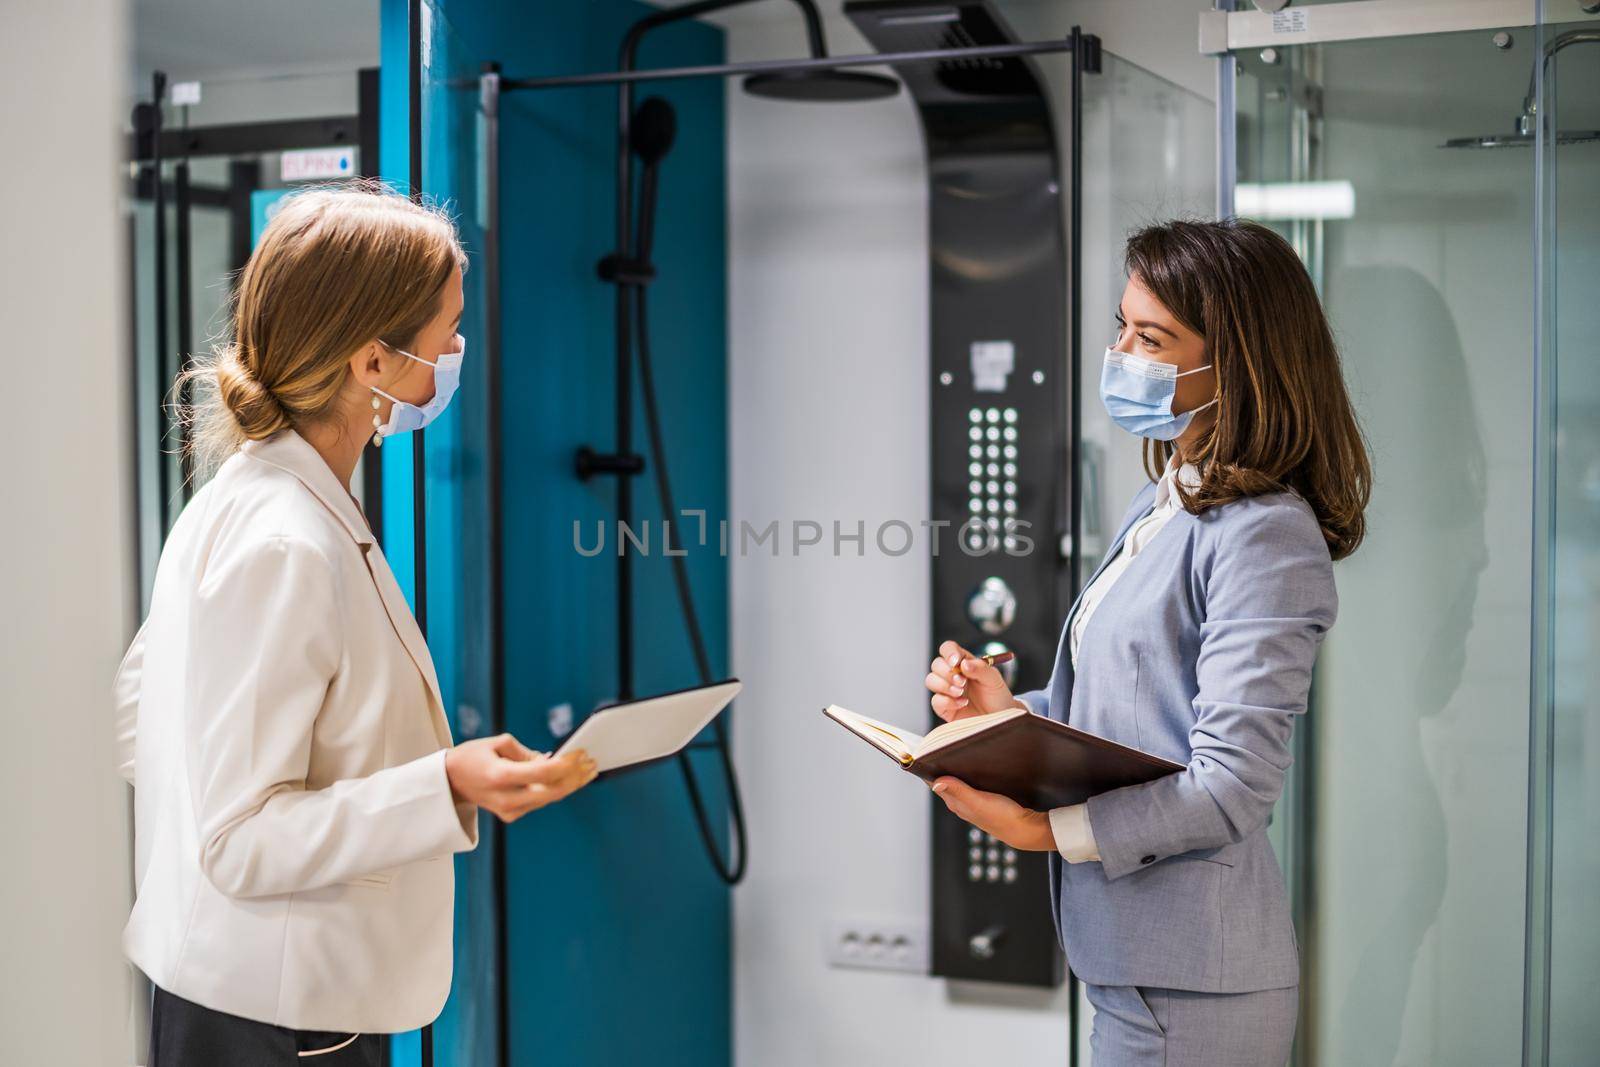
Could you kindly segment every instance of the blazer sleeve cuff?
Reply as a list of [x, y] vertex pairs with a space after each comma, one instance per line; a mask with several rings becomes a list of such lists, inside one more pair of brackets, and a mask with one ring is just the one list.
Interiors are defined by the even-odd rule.
[[1149, 828], [1140, 824], [1144, 806], [1133, 802], [1132, 794], [1142, 787], [1132, 786], [1091, 797], [1085, 804], [1085, 820], [1108, 880], [1115, 880], [1165, 858], [1151, 842], [1144, 841], [1143, 835]]
[[1100, 857], [1089, 821], [1085, 803], [1050, 809], [1049, 818], [1052, 833], [1058, 852], [1067, 863], [1078, 863], [1098, 861]]
[[440, 802], [427, 806], [426, 815], [429, 825], [423, 832], [430, 839], [440, 841], [450, 854], [474, 850], [478, 843], [478, 808], [473, 804], [456, 802], [444, 767], [448, 748], [418, 760], [413, 765], [428, 779], [428, 787], [438, 793]]
[[1018, 704], [1026, 708], [1031, 712], [1038, 715], [1048, 717], [1049, 705], [1048, 693], [1043, 690], [1035, 690], [1015, 695]]

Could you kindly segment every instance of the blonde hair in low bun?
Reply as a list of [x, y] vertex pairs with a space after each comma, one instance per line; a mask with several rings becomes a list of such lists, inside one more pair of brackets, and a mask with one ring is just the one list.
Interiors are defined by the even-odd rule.
[[373, 181], [312, 188], [284, 200], [237, 279], [232, 299], [230, 336], [197, 361], [180, 377], [179, 394], [193, 397], [181, 416], [189, 423], [192, 464], [200, 477], [207, 477], [247, 440], [260, 440], [333, 417], [346, 380], [350, 356], [374, 340], [405, 349], [437, 313], [444, 286], [456, 268], [466, 269], [466, 260], [453, 224], [442, 211], [419, 205]]

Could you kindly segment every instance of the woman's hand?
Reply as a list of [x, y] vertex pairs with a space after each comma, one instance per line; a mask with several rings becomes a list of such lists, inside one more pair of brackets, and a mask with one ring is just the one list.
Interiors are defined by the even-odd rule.
[[932, 783], [932, 790], [958, 818], [993, 836], [1008, 846], [1019, 851], [1050, 851], [1057, 848], [1047, 813], [1026, 809], [1007, 797], [974, 789], [954, 777], [944, 776]]
[[953, 641], [946, 641], [940, 646], [939, 656], [931, 665], [924, 683], [931, 693], [930, 704], [935, 714], [946, 721], [1003, 710], [1018, 705], [1017, 701], [997, 668], [989, 665]]
[[530, 811], [561, 800], [593, 780], [598, 772], [595, 763], [582, 749], [557, 757], [531, 751], [509, 734], [463, 742], [448, 751], [444, 765], [455, 800], [484, 808], [508, 824]]

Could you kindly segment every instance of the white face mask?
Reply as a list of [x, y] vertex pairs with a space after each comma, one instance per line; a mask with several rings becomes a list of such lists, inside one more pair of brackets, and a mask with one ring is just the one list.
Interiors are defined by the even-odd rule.
[[373, 444], [380, 446], [384, 438], [422, 428], [432, 422], [444, 411], [458, 388], [460, 372], [465, 350], [465, 338], [459, 351], [442, 354], [432, 363], [415, 355], [382, 342], [394, 352], [433, 368], [435, 391], [433, 397], [420, 407], [400, 400], [378, 388], [372, 386], [374, 410], [378, 408], [378, 396], [393, 402], [388, 422], [382, 422], [376, 413], [373, 418], [374, 432]]

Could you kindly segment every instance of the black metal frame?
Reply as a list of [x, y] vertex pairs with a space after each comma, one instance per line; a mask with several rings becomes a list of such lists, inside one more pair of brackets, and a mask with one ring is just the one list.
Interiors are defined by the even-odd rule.
[[[358, 73], [358, 103], [359, 115], [357, 143], [363, 178], [375, 179], [380, 176], [380, 69], [375, 67], [361, 69]], [[368, 449], [364, 455], [362, 465], [362, 501], [368, 523], [380, 540], [383, 527], [384, 504], [381, 449]], [[249, 236], [247, 231], [245, 235], [247, 257]], [[242, 267], [244, 260], [242, 256], [237, 263]]]
[[[485, 296], [485, 424], [487, 445], [484, 467], [488, 498], [488, 608], [490, 619], [490, 711], [492, 732], [496, 734], [506, 731], [503, 567], [502, 424], [500, 403], [501, 357], [499, 222], [499, 132], [501, 77], [497, 64], [490, 63], [480, 78], [479, 99], [484, 121], [485, 159], [484, 249], [481, 258]], [[510, 1063], [509, 945], [505, 918], [508, 887], [508, 863], [506, 829], [503, 825], [491, 828], [493, 898], [495, 913], [496, 1033], [497, 1065]]]
[[164, 451], [169, 429], [169, 411], [165, 402], [166, 385], [171, 379], [166, 373], [168, 354], [168, 315], [165, 183], [161, 179], [163, 153], [162, 120], [162, 101], [165, 95], [167, 78], [164, 72], [158, 71], [152, 74], [152, 100], [150, 112], [152, 191], [154, 224], [153, 249], [155, 264], [155, 349], [152, 364], [156, 380], [155, 397], [157, 406], [156, 437], [158, 455], [157, 474], [159, 532], [163, 542], [170, 525], [168, 517], [171, 494], [169, 467]]
[[[729, 64], [650, 69], [503, 79], [503, 90], [568, 88], [704, 77], [726, 77], [746, 74], [789, 73], [925, 62], [944, 62], [955, 59], [1000, 58], [1066, 52], [1074, 50], [1074, 40], [1071, 36], [1057, 40], [953, 49], [864, 54], [795, 60], [749, 61]], [[662, 14], [679, 14], [692, 8], [676, 8]]]
[[[422, 203], [422, 81], [421, 0], [407, 0], [408, 151], [408, 175], [409, 195], [414, 203]], [[427, 632], [426, 493], [426, 459], [424, 430], [419, 428], [412, 432], [413, 486], [413, 614], [425, 641]], [[433, 1024], [423, 1026], [420, 1037], [422, 1067], [434, 1067]]]
[[345, 144], [356, 145], [362, 143], [362, 116], [358, 114], [305, 119], [167, 129], [155, 133], [136, 131], [128, 137], [128, 157], [135, 162], [181, 156], [191, 158], [222, 155], [239, 155]]
[[[1075, 600], [1080, 591], [1083, 558], [1082, 453], [1081, 420], [1082, 310], [1083, 110], [1083, 74], [1087, 71], [1102, 71], [1101, 41], [1097, 36], [1082, 34], [1080, 27], [1074, 26], [1069, 37], [1073, 44], [1070, 80], [1071, 105], [1069, 184], [1068, 320], [1069, 378], [1068, 384], [1069, 458], [1070, 539], [1068, 595]], [[1069, 1051], [1069, 1063], [1075, 1067], [1079, 1059], [1080, 1023], [1078, 1007], [1079, 981], [1069, 966], [1067, 970]]]
[[[192, 388], [182, 374], [188, 370], [193, 358], [192, 227], [192, 201], [189, 162], [185, 156], [174, 167], [174, 190], [177, 299], [176, 350], [173, 354], [178, 384], [174, 398], [180, 412], [187, 411]], [[192, 427], [190, 420], [181, 416], [178, 420], [179, 440], [179, 464], [182, 498], [186, 504], [194, 493], [191, 449]]]

